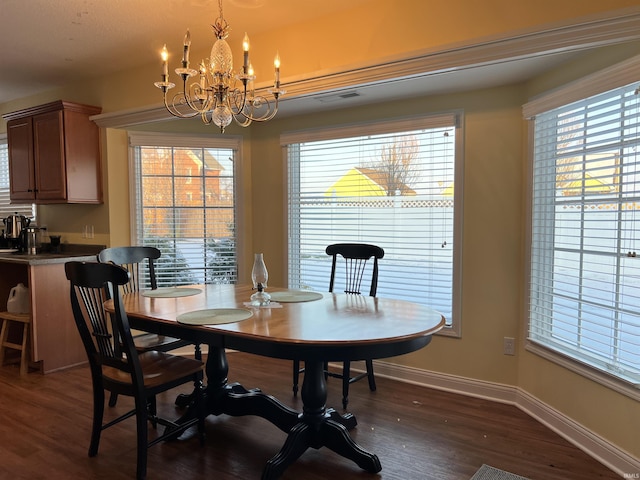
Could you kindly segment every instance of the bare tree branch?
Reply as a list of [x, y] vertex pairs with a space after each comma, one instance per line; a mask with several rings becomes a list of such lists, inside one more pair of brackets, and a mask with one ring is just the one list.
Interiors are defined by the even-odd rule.
[[375, 170], [380, 176], [379, 185], [386, 190], [387, 196], [391, 196], [402, 195], [411, 185], [419, 179], [419, 171], [415, 168], [415, 163], [418, 157], [419, 151], [419, 143], [415, 136], [408, 136], [381, 147], [377, 159], [366, 167]]

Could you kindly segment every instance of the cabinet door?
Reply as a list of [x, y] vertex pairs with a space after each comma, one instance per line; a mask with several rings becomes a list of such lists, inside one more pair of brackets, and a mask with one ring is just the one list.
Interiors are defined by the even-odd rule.
[[63, 111], [55, 111], [48, 113], [44, 113], [33, 117], [33, 133], [36, 195], [37, 201], [66, 201], [66, 191], [64, 130], [63, 123]]
[[35, 181], [34, 172], [33, 141], [32, 118], [23, 118], [9, 121], [7, 125], [8, 150], [9, 158], [10, 190], [10, 198], [12, 202], [31, 203], [35, 198]]

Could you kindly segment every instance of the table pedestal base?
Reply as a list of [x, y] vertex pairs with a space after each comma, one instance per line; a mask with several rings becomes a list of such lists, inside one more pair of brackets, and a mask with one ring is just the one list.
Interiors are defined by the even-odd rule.
[[326, 409], [327, 389], [324, 374], [324, 362], [320, 361], [306, 360], [301, 396], [303, 403], [303, 412], [300, 413], [284, 405], [274, 397], [263, 393], [258, 389], [248, 390], [238, 384], [227, 384], [228, 365], [224, 348], [210, 346], [208, 355], [206, 368], [208, 383], [205, 395], [207, 412], [214, 415], [226, 414], [233, 416], [255, 415], [264, 418], [289, 435], [280, 452], [268, 461], [262, 476], [262, 480], [274, 480], [280, 477], [286, 468], [298, 458], [309, 448], [318, 449], [325, 446], [340, 455], [353, 461], [364, 470], [375, 474], [381, 470], [381, 465], [377, 456], [364, 450], [353, 441], [348, 431], [358, 425], [355, 418], [352, 414], [341, 415], [333, 409]]
[[280, 477], [286, 468], [298, 458], [309, 448], [319, 449], [324, 446], [344, 457], [350, 459], [363, 469], [371, 473], [378, 473], [381, 469], [381, 465], [377, 456], [366, 451], [356, 444], [350, 436], [346, 427], [340, 423], [330, 419], [330, 415], [327, 415], [324, 421], [318, 425], [306, 424], [303, 417], [290, 431], [286, 441], [280, 452], [269, 460], [263, 472], [262, 480], [274, 480]]

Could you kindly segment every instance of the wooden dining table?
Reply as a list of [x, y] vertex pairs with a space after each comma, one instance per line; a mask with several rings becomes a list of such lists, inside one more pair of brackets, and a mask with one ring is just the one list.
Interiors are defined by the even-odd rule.
[[[342, 414], [326, 406], [327, 388], [324, 372], [324, 362], [386, 358], [408, 353], [426, 347], [433, 335], [445, 325], [445, 318], [429, 307], [407, 301], [336, 293], [319, 293], [268, 288], [274, 299], [270, 305], [258, 307], [248, 305], [252, 291], [251, 285], [195, 285], [181, 288], [123, 294], [123, 304], [132, 328], [189, 340], [195, 344], [208, 344], [206, 367], [207, 384], [204, 395], [207, 413], [214, 415], [226, 414], [231, 416], [256, 415], [264, 418], [288, 434], [282, 449], [266, 463], [262, 476], [262, 480], [272, 480], [281, 476], [285, 469], [308, 449], [326, 447], [351, 460], [367, 472], [378, 473], [382, 468], [378, 457], [357, 445], [348, 432], [358, 424], [353, 413]], [[305, 368], [301, 394], [303, 405], [302, 412], [294, 410], [258, 388], [250, 389], [228, 380], [229, 369], [226, 348], [269, 357], [304, 361]], [[112, 301], [108, 301], [105, 309], [113, 311]], [[185, 418], [193, 415], [188, 408]]]

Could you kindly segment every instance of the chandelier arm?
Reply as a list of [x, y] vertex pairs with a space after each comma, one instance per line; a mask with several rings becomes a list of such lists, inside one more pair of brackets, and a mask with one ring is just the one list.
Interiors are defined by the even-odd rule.
[[205, 111], [201, 113], [201, 118], [202, 120], [205, 125], [209, 125], [212, 123], [213, 123], [211, 116], [211, 111]]
[[166, 93], [164, 96], [164, 105], [166, 109], [169, 113], [175, 117], [180, 118], [187, 118], [184, 114], [178, 111], [175, 106], [175, 96], [171, 103], [169, 102], [168, 101]]
[[[272, 100], [269, 99], [263, 96], [256, 96], [246, 105], [244, 109], [240, 110], [237, 114], [249, 120], [257, 122], [263, 122], [268, 121], [274, 118], [278, 110], [278, 98], [276, 97]], [[252, 113], [258, 108], [265, 109], [264, 114], [257, 116]], [[250, 112], [245, 112], [247, 106], [250, 108]]]
[[236, 123], [237, 124], [242, 127], [247, 127], [251, 124], [253, 120], [243, 115], [238, 114], [234, 113], [233, 118]]
[[179, 92], [174, 95], [169, 103], [167, 99], [167, 95], [164, 96], [164, 104], [166, 109], [174, 116], [180, 118], [192, 118], [198, 115], [200, 113], [196, 111], [186, 113], [179, 108], [181, 106], [188, 105], [185, 101], [184, 92]]
[[242, 91], [238, 88], [234, 88], [229, 90], [227, 94], [228, 105], [231, 110], [234, 114], [238, 114], [241, 110], [245, 108], [247, 104], [247, 93], [245, 87]]
[[215, 107], [215, 98], [210, 89], [204, 88], [198, 83], [192, 83], [188, 89], [188, 93], [184, 93], [187, 91], [185, 85], [185, 92], [183, 92], [184, 100], [187, 106], [199, 114], [201, 114], [211, 110]]

